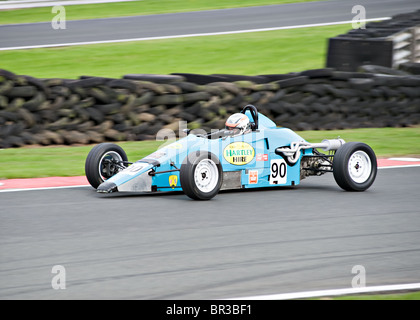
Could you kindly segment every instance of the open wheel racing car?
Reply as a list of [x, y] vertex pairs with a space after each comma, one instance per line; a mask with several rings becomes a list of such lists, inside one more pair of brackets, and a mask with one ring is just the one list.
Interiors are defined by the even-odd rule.
[[275, 123], [257, 111], [256, 106], [248, 105], [240, 112], [246, 117], [241, 120], [249, 121], [248, 131], [238, 135], [234, 130], [223, 129], [204, 134], [195, 134], [187, 129], [187, 136], [161, 148], [155, 152], [133, 163], [128, 161], [125, 151], [118, 145], [111, 143], [101, 143], [92, 148], [87, 157], [85, 165], [86, 176], [91, 186], [101, 193], [122, 192], [149, 192], [182, 191], [193, 200], [210, 200], [221, 190], [231, 189], [270, 188], [299, 185], [301, 180], [309, 176], [318, 176], [325, 173], [333, 173], [336, 182], [343, 189], [349, 191], [365, 191], [374, 183], [377, 172], [377, 162], [375, 154], [371, 147], [361, 142], [346, 142], [341, 139], [324, 140], [319, 143], [309, 143], [290, 129], [277, 127]]

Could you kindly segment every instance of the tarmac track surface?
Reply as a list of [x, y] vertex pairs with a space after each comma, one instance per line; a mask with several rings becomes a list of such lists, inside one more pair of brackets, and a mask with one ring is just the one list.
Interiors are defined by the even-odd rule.
[[[54, 30], [50, 22], [26, 24], [4, 25], [0, 27], [0, 49], [21, 47], [94, 42], [103, 41], [114, 41], [130, 39], [141, 39], [153, 37], [165, 37], [194, 34], [228, 32], [235, 31], [326, 23], [352, 20], [357, 15], [351, 12], [354, 5], [365, 5], [367, 19], [387, 17], [400, 13], [410, 12], [419, 9], [420, 5], [417, 0], [328, 0], [316, 2], [229, 9], [143, 16], [138, 12], [138, 16], [89, 20], [66, 21], [66, 29]], [[71, 16], [71, 6], [66, 15]], [[55, 14], [50, 14], [52, 19]]]
[[[368, 191], [361, 193], [344, 192], [336, 185], [332, 175], [307, 178], [299, 187], [268, 190], [222, 192], [209, 202], [190, 201], [183, 193], [145, 195], [135, 194], [100, 195], [89, 187], [0, 193], [0, 299], [215, 299], [351, 287], [353, 266], [362, 265], [366, 271], [367, 286], [413, 283], [420, 281], [420, 206], [419, 189], [420, 167], [379, 170], [376, 182]], [[50, 284], [54, 276], [52, 267], [60, 264], [66, 269], [66, 290], [54, 290]]]

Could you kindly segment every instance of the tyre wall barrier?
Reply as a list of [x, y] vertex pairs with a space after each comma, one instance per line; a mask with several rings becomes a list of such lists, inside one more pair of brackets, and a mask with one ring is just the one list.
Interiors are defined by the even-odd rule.
[[224, 127], [225, 121], [230, 114], [241, 111], [246, 104], [253, 104], [279, 126], [288, 127], [294, 130], [320, 130], [375, 127], [400, 127], [420, 124], [420, 64], [402, 64], [400, 71], [378, 66], [363, 66], [360, 72], [344, 72], [329, 68], [303, 71], [298, 73], [261, 75], [257, 76], [181, 74], [161, 75], [147, 75], [137, 74], [127, 75], [119, 79], [83, 76], [76, 80], [66, 79], [38, 79], [30, 76], [20, 75], [0, 69], [0, 148], [19, 147], [32, 144], [48, 145], [59, 144], [85, 144], [109, 141], [129, 141], [155, 139], [159, 130], [166, 128], [178, 133], [180, 121], [185, 121], [190, 129], [201, 128], [207, 131]]
[[400, 64], [409, 62], [420, 63], [420, 10], [414, 12], [397, 15], [388, 20], [367, 23], [365, 29], [355, 29], [350, 31], [346, 34], [340, 35], [329, 39], [329, 43], [326, 66], [343, 71], [356, 71], [361, 65], [370, 64], [383, 66], [397, 69]]

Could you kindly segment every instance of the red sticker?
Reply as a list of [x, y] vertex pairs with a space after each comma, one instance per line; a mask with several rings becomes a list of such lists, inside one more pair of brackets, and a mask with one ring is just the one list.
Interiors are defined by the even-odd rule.
[[268, 161], [268, 154], [257, 154], [256, 159], [256, 161]]
[[258, 171], [256, 170], [250, 170], [249, 173], [249, 184], [257, 184], [258, 182]]

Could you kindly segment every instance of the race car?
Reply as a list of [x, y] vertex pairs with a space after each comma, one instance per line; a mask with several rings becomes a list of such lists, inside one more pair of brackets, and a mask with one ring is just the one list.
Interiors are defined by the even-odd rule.
[[377, 162], [375, 153], [367, 144], [359, 142], [346, 142], [340, 138], [323, 141], [319, 143], [310, 143], [288, 128], [279, 127], [271, 120], [259, 112], [254, 105], [246, 105], [242, 111], [231, 116], [226, 122], [226, 128], [202, 133], [186, 130], [185, 137], [162, 147], [151, 154], [135, 162], [129, 162], [125, 151], [115, 143], [102, 143], [93, 147], [86, 158], [85, 167], [86, 176], [91, 186], [101, 193], [124, 192], [151, 192], [182, 191], [189, 197], [196, 200], [209, 200], [216, 196], [220, 190], [260, 188], [274, 188], [295, 186], [308, 176], [317, 176], [327, 173], [333, 173], [335, 180], [340, 187], [347, 191], [365, 191], [374, 183], [377, 172]]

